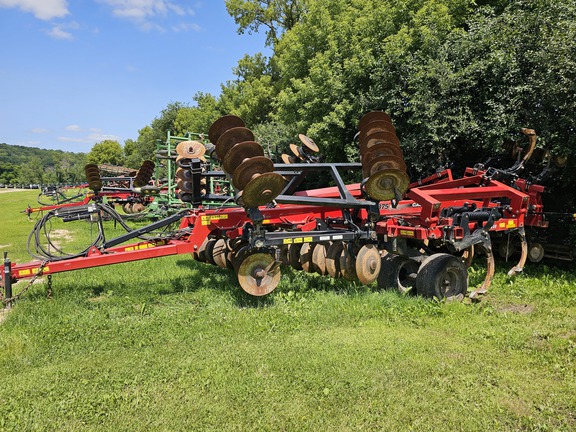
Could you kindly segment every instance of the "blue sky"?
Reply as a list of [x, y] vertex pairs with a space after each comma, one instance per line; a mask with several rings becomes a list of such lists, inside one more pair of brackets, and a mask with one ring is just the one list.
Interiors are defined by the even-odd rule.
[[224, 0], [0, 0], [0, 143], [87, 153], [94, 144], [105, 139], [115, 139], [122, 143], [127, 139], [137, 139], [139, 129], [149, 124], [169, 102], [177, 101], [192, 104], [192, 96], [199, 91], [219, 95], [221, 83], [233, 78], [232, 69], [243, 55], [269, 51], [264, 46], [264, 34], [237, 35], [235, 21], [227, 14]]

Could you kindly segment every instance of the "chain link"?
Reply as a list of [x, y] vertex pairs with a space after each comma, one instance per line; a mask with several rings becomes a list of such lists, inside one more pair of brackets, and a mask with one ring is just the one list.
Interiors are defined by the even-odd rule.
[[[17, 300], [23, 296], [33, 284], [37, 278], [41, 277], [46, 266], [49, 260], [44, 260], [40, 265], [36, 273], [29, 282], [26, 287], [17, 294], [9, 298], [5, 298], [1, 292], [0, 297], [1, 302], [5, 305], [9, 304]], [[49, 289], [51, 293], [51, 279], [49, 274]]]

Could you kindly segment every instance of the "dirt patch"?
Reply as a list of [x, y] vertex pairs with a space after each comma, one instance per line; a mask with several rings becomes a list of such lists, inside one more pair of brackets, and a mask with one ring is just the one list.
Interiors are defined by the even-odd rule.
[[6, 189], [0, 189], [0, 195], [1, 193], [18, 192], [24, 191], [27, 189], [19, 189], [10, 188]]
[[62, 243], [71, 241], [73, 238], [69, 231], [64, 229], [56, 229], [50, 231], [50, 241], [53, 246], [59, 249], [62, 247]]
[[529, 304], [506, 304], [504, 305], [498, 305], [495, 309], [499, 312], [508, 312], [522, 314], [528, 314], [533, 312], [534, 310], [534, 306]]
[[73, 239], [72, 235], [71, 235], [70, 231], [63, 229], [58, 229], [50, 231], [50, 237], [64, 240], [68, 241]]

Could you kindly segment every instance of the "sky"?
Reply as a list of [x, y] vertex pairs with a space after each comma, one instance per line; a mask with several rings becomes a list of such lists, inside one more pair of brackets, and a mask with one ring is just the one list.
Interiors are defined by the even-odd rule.
[[138, 130], [151, 123], [171, 101], [193, 105], [192, 97], [198, 92], [220, 94], [220, 84], [234, 78], [232, 69], [245, 54], [269, 53], [264, 44], [265, 34], [239, 35], [234, 20], [227, 13], [223, 0], [0, 0], [0, 143], [77, 152], [89, 152], [94, 144], [106, 139], [118, 140], [122, 145], [126, 139], [138, 139]]

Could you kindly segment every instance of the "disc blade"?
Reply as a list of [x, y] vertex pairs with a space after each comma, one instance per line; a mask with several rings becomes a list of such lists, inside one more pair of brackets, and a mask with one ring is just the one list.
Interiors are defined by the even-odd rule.
[[344, 243], [340, 241], [336, 241], [331, 244], [328, 248], [326, 254], [326, 270], [327, 274], [333, 278], [341, 278], [340, 267], [340, 256], [344, 247]]
[[261, 296], [266, 295], [273, 291], [277, 286], [281, 278], [280, 266], [275, 262], [273, 257], [266, 253], [256, 253], [246, 256], [238, 268], [237, 274], [238, 280], [243, 290], [249, 294], [255, 296]]
[[228, 115], [219, 118], [212, 124], [209, 130], [208, 135], [210, 141], [214, 144], [216, 144], [218, 140], [223, 133], [229, 129], [236, 127], [244, 127], [245, 125], [244, 121], [239, 117], [232, 115]]
[[206, 262], [213, 265], [217, 265], [216, 264], [214, 260], [213, 250], [217, 240], [213, 238], [211, 240], [210, 238], [206, 244], [205, 252]]
[[357, 276], [360, 282], [367, 285], [375, 281], [379, 274], [381, 266], [381, 258], [377, 248], [372, 244], [367, 244], [361, 247], [356, 256], [355, 267]]
[[293, 144], [289, 144], [289, 147], [292, 152], [296, 157], [298, 159], [303, 160], [303, 156], [302, 156], [300, 147], [299, 147], [295, 144], [291, 143]]
[[290, 266], [294, 268], [296, 270], [302, 270], [302, 265], [300, 261], [302, 243], [297, 243], [295, 244], [290, 244], [288, 250], [288, 259]]
[[369, 123], [373, 121], [379, 120], [383, 120], [392, 123], [391, 117], [387, 113], [383, 111], [370, 111], [363, 116], [359, 121], [358, 126], [358, 130], [362, 130]]
[[368, 136], [376, 132], [381, 132], [379, 131], [387, 132], [391, 133], [395, 135], [396, 131], [394, 127], [390, 122], [382, 120], [376, 120], [367, 124], [364, 128], [360, 130], [360, 141], [362, 141]]
[[235, 169], [232, 180], [233, 186], [238, 190], [243, 190], [248, 183], [256, 176], [260, 175], [267, 172], [272, 172], [274, 168], [273, 162], [268, 158], [264, 156], [257, 156], [246, 160]]
[[223, 168], [228, 174], [233, 175], [236, 168], [246, 159], [258, 156], [264, 156], [264, 152], [262, 146], [256, 142], [252, 141], [247, 141], [235, 145], [227, 152], [223, 162]]
[[406, 165], [402, 158], [395, 156], [388, 155], [378, 157], [366, 162], [367, 163], [362, 162], [363, 175], [365, 179], [366, 178], [379, 171], [386, 169], [393, 169], [397, 170], [406, 171]]
[[409, 179], [407, 175], [404, 171], [393, 169], [384, 169], [370, 176], [365, 185], [365, 190], [370, 197], [377, 200], [389, 200], [401, 197], [407, 190], [409, 186]]
[[291, 164], [296, 163], [296, 162], [295, 158], [287, 154], [283, 154], [282, 153], [281, 158], [283, 162], [283, 163], [287, 164]]
[[303, 134], [299, 134], [298, 136], [303, 145], [311, 151], [315, 153], [319, 152], [319, 149], [317, 145], [312, 139], [307, 136]]
[[355, 262], [354, 257], [349, 249], [349, 248], [346, 244], [341, 251], [339, 262], [340, 270], [342, 277], [348, 280], [353, 281], [357, 280], [356, 270], [355, 269]]
[[206, 151], [205, 146], [201, 143], [197, 141], [181, 141], [176, 147], [176, 151], [178, 155], [184, 156], [188, 158], [204, 159], [203, 157]]
[[312, 260], [311, 258], [312, 266], [312, 270], [317, 273], [321, 275], [327, 275], [326, 263], [327, 251], [328, 245], [321, 243], [317, 243], [312, 252]]
[[312, 257], [314, 249], [317, 244], [309, 243], [304, 243], [301, 249], [301, 253], [300, 260], [302, 266], [302, 270], [306, 272], [310, 273], [314, 272], [312, 262]]
[[217, 240], [212, 249], [212, 256], [213, 260], [218, 267], [223, 268], [227, 268], [227, 257], [228, 249], [224, 237]]
[[235, 145], [242, 142], [249, 141], [254, 141], [254, 135], [251, 130], [244, 127], [234, 127], [226, 131], [221, 135], [216, 144], [216, 154], [219, 160], [223, 160], [227, 152]]
[[245, 187], [242, 192], [242, 199], [244, 207], [253, 208], [267, 204], [274, 200], [282, 191], [284, 188], [285, 180], [283, 176], [277, 173], [269, 172], [252, 179]]
[[378, 131], [366, 136], [360, 140], [360, 145], [359, 147], [361, 155], [365, 154], [369, 149], [376, 145], [386, 143], [390, 143], [400, 147], [400, 142], [398, 138], [395, 134], [385, 131]]

